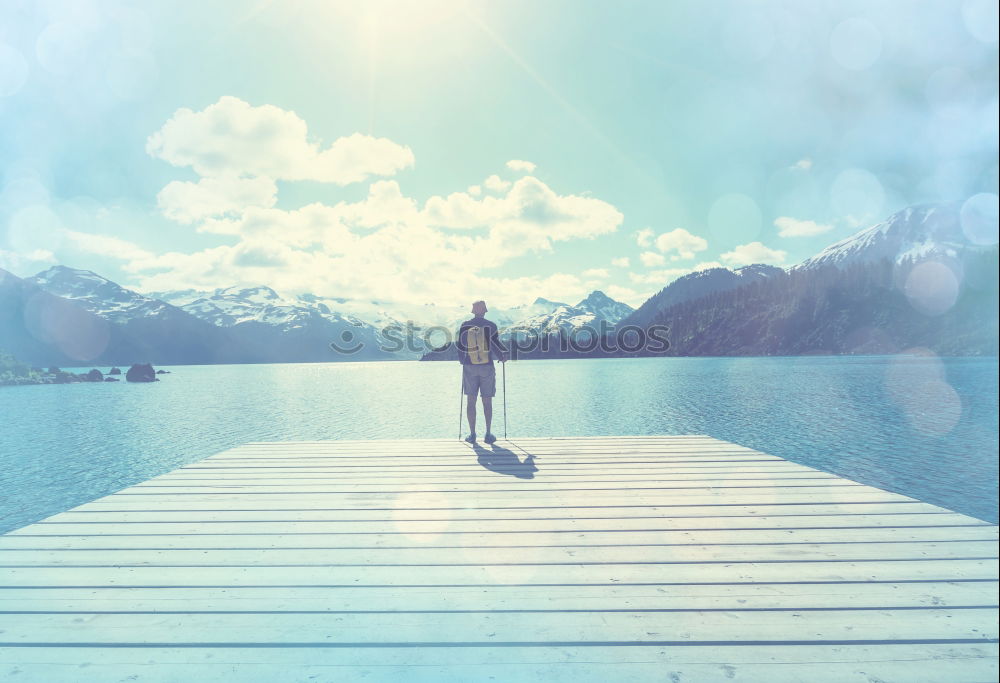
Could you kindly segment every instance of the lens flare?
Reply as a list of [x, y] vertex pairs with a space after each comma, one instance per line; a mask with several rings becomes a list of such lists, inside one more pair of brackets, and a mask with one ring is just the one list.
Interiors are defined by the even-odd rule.
[[918, 264], [911, 269], [904, 281], [903, 291], [913, 308], [927, 315], [937, 316], [944, 313], [952, 307], [957, 299], [960, 288], [960, 280], [958, 275], [943, 262], [929, 260]]
[[885, 382], [888, 393], [902, 410], [910, 424], [919, 432], [932, 436], [942, 436], [950, 432], [957, 424], [962, 414], [962, 400], [948, 382], [943, 364], [934, 352], [924, 348], [912, 348], [904, 351], [887, 367]]
[[967, 239], [974, 244], [987, 246], [996, 245], [1000, 239], [1000, 231], [998, 231], [998, 213], [1000, 204], [997, 193], [980, 193], [969, 198], [963, 205], [960, 212], [960, 218], [963, 232]]
[[29, 298], [24, 307], [25, 326], [34, 337], [42, 342], [56, 347], [64, 354], [75, 360], [88, 361], [95, 359], [104, 352], [110, 342], [110, 329], [107, 321], [89, 313], [67, 300], [40, 292]]
[[837, 175], [831, 188], [831, 200], [832, 208], [840, 215], [852, 215], [859, 218], [881, 215], [885, 201], [885, 194], [881, 183], [875, 175], [863, 169], [846, 169]]

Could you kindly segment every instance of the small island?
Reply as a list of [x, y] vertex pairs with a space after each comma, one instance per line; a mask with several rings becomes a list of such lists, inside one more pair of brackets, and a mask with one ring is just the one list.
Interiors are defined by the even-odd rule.
[[[96, 368], [84, 373], [76, 373], [63, 370], [55, 366], [44, 369], [21, 362], [12, 355], [0, 349], [0, 386], [14, 386], [44, 384], [64, 384], [86, 382], [120, 382], [119, 378], [111, 375], [121, 375], [122, 371], [115, 366], [106, 375]], [[160, 370], [156, 371], [151, 364], [133, 364], [124, 374], [127, 382], [153, 382], [160, 381], [156, 374], [169, 374], [169, 371]]]

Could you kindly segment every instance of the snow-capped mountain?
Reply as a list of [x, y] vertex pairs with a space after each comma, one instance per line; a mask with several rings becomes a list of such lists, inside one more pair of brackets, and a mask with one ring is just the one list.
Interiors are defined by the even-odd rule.
[[[356, 360], [383, 357], [407, 358], [417, 356], [424, 347], [386, 351], [387, 338], [383, 334], [385, 326], [398, 322], [387, 316], [376, 316], [374, 322], [343, 312], [345, 301], [305, 294], [295, 297], [283, 296], [266, 285], [246, 287], [234, 286], [207, 292], [188, 290], [156, 293], [166, 299], [180, 303], [182, 310], [216, 326], [232, 329], [234, 334], [253, 345], [270, 344], [283, 349], [290, 360], [316, 360], [329, 359], [328, 342], [336, 342], [348, 349], [362, 343], [363, 349], [356, 354]], [[312, 346], [312, 355], [306, 350]]]
[[[472, 314], [462, 306], [441, 306], [434, 304], [399, 304], [303, 294], [288, 297], [267, 286], [236, 286], [207, 291], [192, 289], [140, 293], [121, 286], [93, 272], [59, 265], [25, 279], [25, 286], [34, 287], [72, 303], [141, 339], [133, 347], [153, 349], [142, 357], [164, 362], [163, 344], [172, 343], [178, 348], [195, 339], [199, 348], [218, 348], [210, 354], [214, 362], [279, 362], [418, 357], [430, 347], [448, 340], [439, 333], [432, 334], [427, 345], [422, 336], [432, 327], [453, 331]], [[542, 298], [526, 305], [491, 309], [488, 315], [503, 330], [544, 332], [575, 329], [604, 320], [613, 324], [632, 309], [595, 291], [575, 306]], [[331, 341], [348, 349], [360, 345], [359, 352], [332, 357]], [[197, 354], [170, 355], [181, 362], [204, 362]]]
[[213, 293], [209, 290], [189, 289], [179, 290], [151, 291], [145, 292], [147, 297], [165, 302], [178, 307]]
[[398, 313], [386, 305], [378, 302], [366, 302], [336, 297], [323, 297], [308, 293], [297, 295], [296, 302], [314, 307], [325, 315], [340, 315], [347, 319], [360, 320], [381, 331], [391, 326], [404, 327], [407, 320], [400, 318]]
[[[492, 320], [502, 329], [520, 325], [524, 321], [549, 315], [561, 307], [568, 306], [564, 303], [551, 300], [538, 296], [532, 303], [513, 306], [508, 308], [492, 309], [486, 316]], [[467, 315], [462, 319], [468, 319]]]
[[[405, 328], [408, 321], [420, 329], [431, 326], [455, 327], [469, 316], [459, 307], [438, 306], [434, 304], [411, 304], [322, 296], [306, 292], [295, 296], [282, 296], [269, 287], [253, 287], [231, 287], [214, 290], [198, 290], [190, 289], [149, 292], [149, 296], [171, 303], [223, 324], [235, 324], [238, 320], [261, 319], [255, 316], [265, 313], [276, 314], [266, 308], [270, 306], [288, 307], [318, 311], [322, 315], [362, 321], [379, 330], [393, 325]], [[200, 300], [204, 301], [197, 306], [192, 306]], [[275, 320], [282, 319], [280, 313]]]
[[10, 286], [10, 306], [22, 309], [21, 322], [27, 323], [33, 345], [23, 335], [19, 343], [24, 358], [44, 362], [64, 363], [66, 356], [75, 361], [101, 361], [119, 364], [138, 362], [184, 363], [239, 362], [247, 360], [239, 348], [234, 348], [228, 334], [175, 306], [123, 287], [91, 271], [60, 266], [55, 266], [33, 276], [22, 279], [7, 278]]
[[221, 327], [229, 327], [248, 322], [258, 322], [284, 330], [301, 328], [318, 317], [334, 322], [353, 322], [353, 320], [332, 311], [323, 304], [284, 298], [267, 286], [251, 287], [234, 287], [220, 288], [209, 294], [182, 305], [183, 310]]
[[975, 245], [968, 242], [962, 230], [960, 216], [961, 202], [918, 205], [901, 210], [882, 222], [862, 230], [847, 238], [830, 245], [814, 256], [793, 267], [792, 269], [811, 269], [823, 266], [834, 265], [840, 268], [862, 263], [870, 263], [885, 259], [897, 262], [921, 260], [937, 257], [948, 259], [960, 259], [965, 252], [976, 249]]
[[[349, 324], [361, 330], [361, 335], [386, 340], [387, 336], [401, 337], [408, 325], [413, 328], [414, 348], [401, 352], [402, 357], [413, 357], [425, 351], [422, 335], [432, 327], [454, 331], [472, 314], [463, 307], [380, 302], [321, 296], [307, 293], [292, 297], [283, 296], [267, 286], [222, 288], [209, 292], [194, 290], [154, 292], [149, 294], [178, 306], [186, 312], [220, 327], [235, 327], [251, 322], [269, 326], [286, 332], [317, 324], [317, 317], [333, 324]], [[633, 310], [625, 305], [596, 290], [575, 306], [539, 297], [532, 303], [506, 308], [491, 308], [487, 316], [504, 332], [552, 332], [559, 329], [570, 330], [589, 324], [597, 325], [602, 319], [612, 325]], [[440, 334], [432, 334], [430, 347], [445, 341]]]
[[[350, 331], [348, 336], [362, 340], [367, 344], [394, 350], [400, 345], [395, 341], [404, 337], [407, 323], [412, 318], [379, 302], [354, 300], [336, 297], [324, 297], [309, 293], [285, 297], [268, 286], [234, 287], [206, 291], [189, 289], [153, 292], [149, 295], [171, 302], [199, 318], [221, 327], [236, 327], [250, 323], [269, 327], [278, 332], [295, 332], [299, 334], [310, 328], [322, 328], [336, 337]], [[418, 331], [414, 333], [412, 346], [391, 351], [391, 357], [404, 359], [417, 357], [426, 350], [419, 331], [424, 324], [414, 321], [413, 325]], [[452, 310], [449, 315], [454, 318], [456, 313]]]
[[23, 280], [51, 294], [76, 302], [83, 308], [112, 322], [123, 323], [133, 318], [161, 316], [176, 308], [162, 301], [125, 288], [89, 270], [77, 269], [61, 265], [56, 265]]
[[595, 290], [587, 297], [578, 303], [576, 307], [591, 312], [597, 317], [606, 320], [610, 323], [615, 324], [635, 310], [630, 306], [626, 304], [615, 300], [605, 294], [601, 291]]
[[598, 331], [602, 320], [610, 327], [632, 312], [632, 308], [625, 304], [612, 299], [600, 291], [595, 291], [574, 306], [542, 299], [537, 299], [533, 306], [549, 309], [501, 327], [501, 332], [506, 335], [523, 335], [530, 332], [549, 334], [562, 330], [568, 332], [588, 326]]

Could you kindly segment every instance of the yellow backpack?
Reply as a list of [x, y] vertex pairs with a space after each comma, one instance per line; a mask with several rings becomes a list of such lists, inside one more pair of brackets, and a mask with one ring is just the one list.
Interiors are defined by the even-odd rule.
[[474, 326], [467, 329], [466, 338], [466, 342], [469, 359], [472, 364], [485, 364], [490, 362], [486, 329], [482, 327]]

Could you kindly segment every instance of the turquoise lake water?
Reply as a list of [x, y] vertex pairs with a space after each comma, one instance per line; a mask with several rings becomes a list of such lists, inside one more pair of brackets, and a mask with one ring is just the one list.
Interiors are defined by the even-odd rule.
[[[997, 518], [998, 442], [998, 359], [884, 356], [880, 357], [688, 358], [520, 361], [507, 367], [508, 436], [707, 434], [994, 522]], [[156, 384], [111, 383], [0, 387], [0, 532], [14, 529], [249, 441], [458, 437], [460, 367], [457, 363], [381, 362], [372, 363], [176, 366]], [[497, 396], [495, 431], [502, 432], [501, 394]]]

